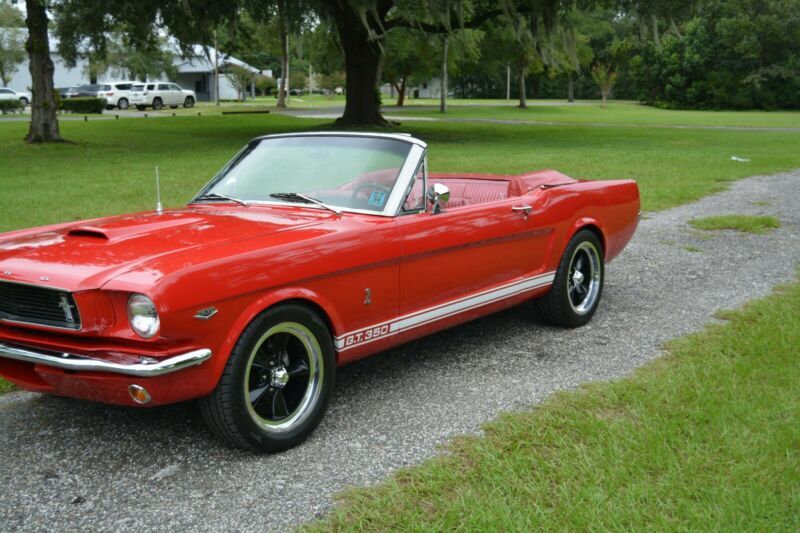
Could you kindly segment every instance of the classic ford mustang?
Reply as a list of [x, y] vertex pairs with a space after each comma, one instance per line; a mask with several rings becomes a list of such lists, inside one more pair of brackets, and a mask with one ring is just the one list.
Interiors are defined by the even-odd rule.
[[330, 396], [337, 367], [399, 344], [534, 298], [541, 319], [566, 327], [582, 326], [595, 314], [603, 289], [604, 265], [619, 254], [637, 228], [640, 194], [634, 181], [579, 181], [549, 169], [520, 175], [428, 174], [426, 143], [405, 134], [327, 133], [268, 135], [251, 141], [182, 209], [160, 210], [0, 234], [0, 375], [26, 390], [132, 406], [153, 406], [198, 399], [210, 428], [231, 444], [256, 450], [279, 451], [301, 443], [320, 421]]

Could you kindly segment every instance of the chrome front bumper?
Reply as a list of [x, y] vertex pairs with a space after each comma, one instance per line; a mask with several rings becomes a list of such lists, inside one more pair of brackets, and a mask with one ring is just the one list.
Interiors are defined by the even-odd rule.
[[45, 365], [66, 370], [104, 372], [141, 377], [153, 377], [160, 376], [201, 364], [210, 358], [212, 354], [211, 349], [199, 349], [158, 361], [127, 364], [113, 363], [97, 359], [89, 358], [68, 353], [62, 353], [58, 355], [10, 345], [0, 342], [0, 358], [5, 358], [32, 363]]

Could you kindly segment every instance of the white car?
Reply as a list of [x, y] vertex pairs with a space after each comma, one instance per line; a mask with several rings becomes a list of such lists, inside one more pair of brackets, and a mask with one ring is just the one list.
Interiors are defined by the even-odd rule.
[[138, 110], [144, 110], [147, 106], [157, 110], [169, 105], [172, 108], [177, 108], [180, 104], [187, 108], [193, 107], [196, 101], [196, 96], [194, 91], [183, 89], [175, 83], [167, 82], [149, 82], [134, 84], [131, 89], [131, 103], [135, 105]]
[[118, 81], [116, 82], [102, 82], [98, 84], [99, 89], [96, 96], [107, 99], [107, 108], [112, 108], [116, 107], [123, 111], [130, 106], [131, 88], [136, 82], [130, 81]]
[[24, 91], [16, 91], [7, 87], [0, 87], [0, 100], [19, 100], [23, 106], [27, 106], [32, 100], [32, 96], [30, 92]]

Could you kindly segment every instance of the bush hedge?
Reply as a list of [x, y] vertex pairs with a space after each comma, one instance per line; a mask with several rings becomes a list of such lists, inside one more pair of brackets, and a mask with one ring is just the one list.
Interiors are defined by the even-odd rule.
[[103, 98], [87, 97], [80, 97], [76, 98], [64, 99], [60, 101], [60, 109], [64, 111], [80, 114], [101, 114], [106, 107], [107, 103], [107, 100]]
[[0, 100], [0, 113], [5, 114], [20, 112], [24, 111], [24, 107], [20, 101], [16, 99], [11, 100]]

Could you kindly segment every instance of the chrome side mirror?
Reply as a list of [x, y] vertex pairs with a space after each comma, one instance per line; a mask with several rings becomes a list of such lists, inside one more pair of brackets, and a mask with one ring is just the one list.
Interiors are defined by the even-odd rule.
[[441, 212], [443, 205], [449, 201], [450, 197], [450, 190], [446, 185], [439, 183], [434, 183], [429, 188], [427, 194], [427, 200], [432, 203], [431, 214], [436, 214]]

